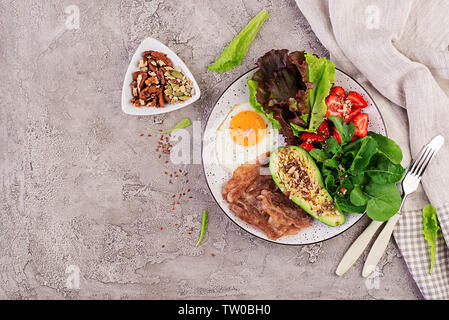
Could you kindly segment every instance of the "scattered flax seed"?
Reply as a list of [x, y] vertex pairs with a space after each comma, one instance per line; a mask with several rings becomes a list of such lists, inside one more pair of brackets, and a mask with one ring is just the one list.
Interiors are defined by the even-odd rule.
[[149, 134], [148, 133], [148, 137], [151, 137], [153, 135]]
[[213, 253], [210, 255], [213, 257], [215, 257], [215, 254]]
[[190, 196], [189, 195], [189, 199], [192, 199], [194, 197]]
[[160, 230], [163, 230], [163, 227], [161, 225]]
[[162, 245], [162, 248], [165, 248], [165, 245]]
[[141, 135], [140, 133], [140, 136], [144, 136], [143, 132]]

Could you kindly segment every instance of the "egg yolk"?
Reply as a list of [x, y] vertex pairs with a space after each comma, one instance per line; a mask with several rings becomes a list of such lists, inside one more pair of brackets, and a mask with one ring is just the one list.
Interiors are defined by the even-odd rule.
[[264, 120], [260, 115], [253, 111], [242, 111], [234, 116], [231, 121], [229, 126], [230, 132], [234, 142], [240, 145], [247, 146], [251, 146], [256, 144], [261, 141], [265, 134], [267, 126]]

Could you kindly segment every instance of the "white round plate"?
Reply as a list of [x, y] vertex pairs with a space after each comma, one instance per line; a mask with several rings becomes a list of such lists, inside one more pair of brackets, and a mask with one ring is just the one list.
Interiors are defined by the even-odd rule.
[[[240, 227], [252, 234], [262, 239], [276, 243], [292, 245], [303, 245], [310, 244], [327, 240], [336, 236], [348, 229], [363, 217], [363, 214], [346, 214], [346, 222], [342, 225], [335, 227], [329, 227], [314, 219], [311, 226], [302, 230], [296, 235], [290, 235], [284, 236], [275, 241], [268, 238], [265, 233], [253, 226], [248, 224], [242, 220], [228, 208], [228, 205], [221, 195], [222, 188], [232, 176], [219, 165], [215, 152], [215, 137], [216, 131], [233, 106], [239, 103], [248, 102], [249, 93], [247, 85], [247, 82], [255, 71], [255, 68], [240, 77], [229, 86], [220, 97], [209, 115], [203, 137], [202, 155], [203, 167], [205, 174], [207, 183], [212, 194], [218, 204], [227, 216]], [[369, 130], [381, 134], [386, 135], [386, 131], [384, 123], [380, 113], [374, 102], [364, 88], [349, 76], [336, 68], [334, 85], [343, 87], [346, 92], [355, 91], [361, 94], [363, 98], [367, 101], [368, 105], [363, 111], [369, 115]]]

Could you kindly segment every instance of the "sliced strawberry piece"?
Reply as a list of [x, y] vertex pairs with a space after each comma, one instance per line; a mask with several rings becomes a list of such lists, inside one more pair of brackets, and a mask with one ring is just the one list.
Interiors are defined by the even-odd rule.
[[335, 94], [330, 94], [325, 100], [325, 102], [327, 106], [327, 110], [326, 117], [332, 116], [343, 117], [342, 109], [343, 103], [344, 103], [343, 98]]
[[341, 86], [337, 86], [333, 87], [330, 91], [331, 94], [336, 94], [336, 95], [341, 97], [344, 98], [346, 97], [346, 94], [344, 90]]
[[355, 108], [365, 108], [367, 105], [367, 103], [363, 97], [358, 93], [354, 91], [350, 91], [346, 97], [346, 99], [350, 100], [352, 102], [352, 106]]
[[357, 114], [361, 113], [362, 109], [360, 108], [356, 108], [352, 107], [350, 112], [346, 115], [344, 120], [345, 120], [346, 123], [349, 123]]
[[320, 125], [317, 130], [317, 132], [326, 138], [330, 136], [329, 124], [327, 120], [324, 120]]
[[324, 142], [325, 140], [325, 138], [318, 134], [305, 132], [306, 133], [302, 133], [300, 137], [301, 140], [312, 143]]
[[334, 137], [341, 146], [341, 138], [339, 133], [337, 129], [334, 128], [333, 137], [334, 135]]
[[310, 143], [306, 141], [302, 142], [304, 143], [301, 143], [300, 147], [309, 152], [313, 149], [314, 149], [314, 148], [313, 144]]
[[367, 135], [369, 119], [368, 114], [364, 113], [360, 113], [353, 118], [351, 122], [353, 122], [355, 126], [355, 135], [359, 137], [364, 137]]

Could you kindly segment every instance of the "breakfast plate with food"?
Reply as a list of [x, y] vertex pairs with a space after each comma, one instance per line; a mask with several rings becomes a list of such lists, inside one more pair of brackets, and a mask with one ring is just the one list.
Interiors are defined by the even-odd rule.
[[396, 143], [386, 137], [386, 129], [381, 115], [373, 100], [359, 83], [335, 67], [331, 60], [301, 51], [291, 51], [285, 50], [271, 50], [257, 60], [257, 68], [244, 74], [232, 83], [221, 95], [209, 115], [203, 135], [202, 161], [207, 183], [214, 198], [226, 215], [240, 227], [257, 237], [280, 244], [301, 245], [323, 241], [339, 235], [360, 220], [365, 213], [375, 220], [384, 220], [395, 214], [400, 203], [400, 194], [395, 185], [403, 175], [404, 170], [400, 164], [402, 153]]

